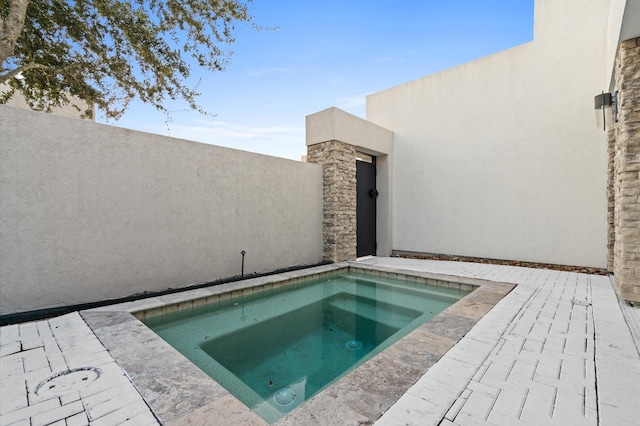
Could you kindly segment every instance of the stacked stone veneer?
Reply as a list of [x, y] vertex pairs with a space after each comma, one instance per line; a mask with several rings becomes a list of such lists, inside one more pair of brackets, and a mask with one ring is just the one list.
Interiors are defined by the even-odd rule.
[[607, 133], [608, 147], [607, 187], [607, 219], [608, 223], [607, 244], [607, 270], [613, 272], [614, 267], [615, 227], [615, 184], [614, 161], [616, 134], [614, 129], [610, 127]]
[[307, 162], [323, 165], [323, 192], [324, 198], [323, 209], [323, 256], [326, 261], [338, 262], [356, 259], [356, 151], [354, 146], [338, 141], [333, 140], [308, 146]]
[[640, 37], [622, 42], [616, 60], [616, 77], [615, 86], [618, 91], [618, 121], [614, 127], [613, 135], [609, 137], [613, 162], [613, 223], [615, 240], [613, 246], [613, 269], [617, 290], [621, 297], [627, 300], [640, 303]]

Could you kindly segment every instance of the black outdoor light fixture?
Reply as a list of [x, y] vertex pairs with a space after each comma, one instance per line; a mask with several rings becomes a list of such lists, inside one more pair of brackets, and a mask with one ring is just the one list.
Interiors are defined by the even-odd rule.
[[594, 101], [596, 113], [596, 118], [598, 126], [602, 125], [604, 131], [606, 130], [607, 124], [607, 120], [610, 122], [617, 122], [618, 118], [617, 116], [618, 112], [617, 99], [618, 93], [617, 90], [614, 94], [602, 92], [601, 94], [595, 96]]

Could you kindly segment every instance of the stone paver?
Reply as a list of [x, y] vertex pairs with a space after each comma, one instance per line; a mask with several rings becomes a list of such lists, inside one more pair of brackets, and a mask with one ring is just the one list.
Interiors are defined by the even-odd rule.
[[[381, 425], [420, 424], [472, 425], [477, 424], [514, 425], [520, 424], [595, 425], [640, 425], [640, 357], [608, 277], [564, 272], [489, 265], [457, 264], [453, 262], [428, 262], [405, 259], [373, 258], [365, 263], [514, 283], [519, 285], [479, 321], [477, 325], [411, 388], [376, 424]], [[458, 383], [462, 380], [464, 384], [453, 390], [446, 390], [451, 397], [434, 405], [433, 393], [424, 390], [442, 388], [443, 383]], [[467, 364], [472, 372], [455, 365], [454, 361]]]
[[[481, 317], [476, 325], [376, 421], [377, 425], [594, 425], [640, 425], [640, 356], [629, 325], [629, 315], [638, 318], [640, 307], [626, 307], [624, 316], [609, 277], [554, 271], [493, 265], [391, 258], [371, 258], [360, 263], [390, 268], [444, 274], [517, 284], [516, 288], [485, 315], [468, 310], [470, 317]], [[0, 327], [0, 426], [45, 424], [80, 425], [159, 424], [134, 386], [77, 312], [45, 321]], [[61, 393], [36, 392], [45, 380], [60, 372], [89, 367], [98, 368], [101, 373], [97, 380]], [[210, 405], [190, 414], [187, 423], [207, 424], [212, 417], [226, 419], [223, 407]], [[350, 421], [358, 423], [361, 414], [354, 412]], [[334, 418], [331, 424], [341, 424], [349, 419]]]
[[[0, 425], [78, 425], [98, 424], [112, 425], [121, 424], [154, 425], [160, 424], [133, 385], [77, 312], [48, 320], [8, 326], [0, 328]], [[96, 371], [95, 376], [82, 373]]]

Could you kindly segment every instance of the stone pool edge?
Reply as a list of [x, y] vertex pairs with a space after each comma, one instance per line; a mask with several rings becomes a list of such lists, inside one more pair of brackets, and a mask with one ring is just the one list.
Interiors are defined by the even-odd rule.
[[272, 288], [350, 269], [390, 278], [409, 277], [408, 281], [428, 280], [438, 285], [450, 286], [452, 281], [463, 288], [474, 287], [474, 291], [344, 377], [275, 423], [276, 425], [373, 423], [474, 326], [476, 322], [516, 286], [511, 284], [445, 275], [345, 262], [252, 279], [88, 310], [79, 312], [121, 367], [129, 376], [147, 403], [164, 424], [204, 423], [213, 416], [221, 424], [267, 425], [264, 421], [137, 319], [197, 306], [209, 300], [215, 301], [225, 297], [235, 297], [252, 292], [256, 288]]

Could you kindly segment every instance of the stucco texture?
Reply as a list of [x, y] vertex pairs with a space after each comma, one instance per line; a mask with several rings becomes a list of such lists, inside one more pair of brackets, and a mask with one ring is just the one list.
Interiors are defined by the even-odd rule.
[[397, 250], [606, 268], [607, 224], [606, 186], [607, 182], [607, 136], [594, 123], [593, 97], [605, 88], [604, 45], [602, 38], [607, 26], [608, 1], [566, 1], [537, 0], [535, 10], [534, 41], [464, 65], [374, 94], [367, 97], [367, 120], [394, 131], [393, 224], [393, 247]]
[[3, 132], [0, 144], [0, 226], [0, 314], [117, 298], [141, 292], [175, 288], [241, 274], [241, 250], [246, 250], [244, 273], [267, 271], [296, 265], [318, 263], [322, 258], [322, 170], [320, 166], [171, 138], [8, 107], [0, 105], [0, 126]]

